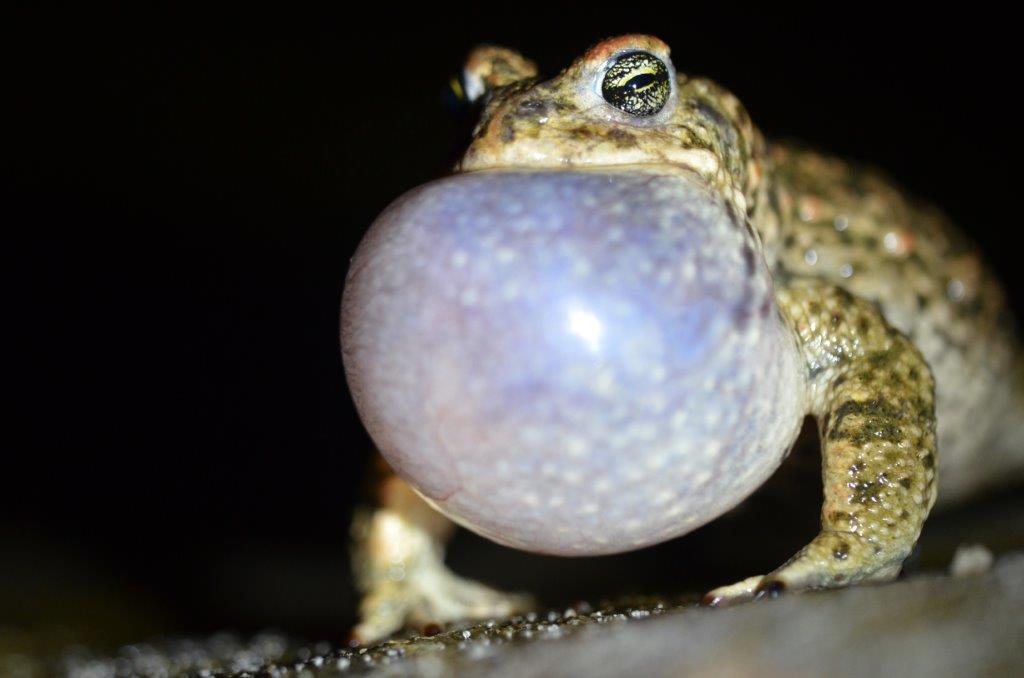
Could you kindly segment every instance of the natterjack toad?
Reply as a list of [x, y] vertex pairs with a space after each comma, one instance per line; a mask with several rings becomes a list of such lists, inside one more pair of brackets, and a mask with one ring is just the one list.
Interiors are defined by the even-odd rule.
[[652, 36], [630, 35], [601, 42], [551, 81], [539, 82], [532, 62], [505, 48], [479, 47], [465, 65], [466, 95], [484, 102], [482, 118], [455, 175], [409, 192], [378, 218], [354, 257], [344, 293], [341, 342], [347, 376], [358, 410], [380, 451], [396, 472], [381, 484], [378, 507], [357, 524], [357, 574], [364, 596], [357, 634], [363, 641], [381, 637], [409, 622], [507, 614], [529, 602], [456, 577], [443, 564], [443, 545], [452, 525], [444, 516], [500, 543], [540, 553], [586, 555], [630, 550], [685, 534], [737, 505], [770, 476], [791, 448], [806, 413], [817, 417], [822, 443], [824, 497], [821, 534], [777, 570], [710, 592], [710, 602], [745, 600], [765, 591], [834, 587], [893, 578], [909, 553], [937, 496], [953, 500], [1023, 464], [1019, 361], [1002, 293], [972, 248], [935, 210], [914, 204], [873, 172], [809, 152], [766, 144], [737, 99], [718, 85], [676, 73], [666, 45]]

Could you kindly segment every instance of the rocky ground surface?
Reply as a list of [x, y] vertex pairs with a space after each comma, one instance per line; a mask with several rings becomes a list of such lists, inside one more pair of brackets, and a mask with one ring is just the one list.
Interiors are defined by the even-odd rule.
[[328, 644], [302, 644], [280, 635], [266, 634], [243, 640], [224, 634], [200, 641], [172, 640], [123, 647], [113, 656], [99, 656], [77, 647], [47, 661], [14, 655], [0, 658], [0, 674], [7, 676], [67, 675], [85, 678], [136, 675], [311, 676], [345, 674], [446, 676], [451, 675], [521, 676], [798, 675], [1010, 676], [1024, 673], [1024, 552], [1003, 556], [993, 563], [987, 549], [961, 549], [947, 573], [912, 576], [889, 585], [797, 595], [792, 594], [722, 610], [697, 607], [692, 601], [643, 599], [594, 609], [582, 603], [566, 609], [469, 626], [458, 626], [366, 648], [333, 647]]

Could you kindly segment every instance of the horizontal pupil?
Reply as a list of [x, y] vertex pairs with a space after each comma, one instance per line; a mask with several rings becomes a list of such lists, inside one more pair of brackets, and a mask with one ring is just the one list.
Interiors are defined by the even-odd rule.
[[625, 88], [629, 89], [635, 92], [640, 91], [654, 84], [658, 80], [657, 75], [648, 73], [635, 76], [626, 83]]

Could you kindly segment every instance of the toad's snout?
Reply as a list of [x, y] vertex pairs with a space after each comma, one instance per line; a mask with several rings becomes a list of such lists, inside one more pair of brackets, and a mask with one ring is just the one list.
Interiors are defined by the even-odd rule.
[[422, 187], [400, 198], [377, 219], [354, 257], [344, 293], [341, 348], [354, 401], [373, 439], [393, 467], [447, 516], [496, 541], [528, 550], [561, 554], [613, 553], [654, 543], [688, 531], [721, 514], [759, 486], [777, 465], [799, 416], [790, 394], [797, 392], [795, 368], [775, 310], [769, 273], [749, 231], [716, 193], [688, 177], [619, 172], [482, 172], [454, 176]]

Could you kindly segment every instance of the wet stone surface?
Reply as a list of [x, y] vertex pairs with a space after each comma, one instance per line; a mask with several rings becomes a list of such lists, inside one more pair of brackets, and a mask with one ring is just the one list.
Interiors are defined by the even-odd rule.
[[46, 665], [10, 656], [3, 658], [0, 674], [33, 676], [55, 673], [84, 677], [144, 675], [257, 676], [311, 676], [345, 674], [396, 675], [690, 675], [813, 674], [827, 670], [830, 675], [1013, 675], [1024, 663], [1024, 552], [1001, 557], [990, 569], [969, 568], [960, 576], [928, 574], [911, 577], [889, 585], [781, 597], [722, 610], [699, 608], [690, 600], [638, 600], [597, 609], [582, 604], [563, 610], [469, 626], [449, 627], [435, 634], [390, 641], [368, 648], [338, 648], [326, 643], [302, 644], [272, 633], [243, 641], [226, 634], [201, 641], [180, 640], [128, 646], [108, 658], [73, 649]]

